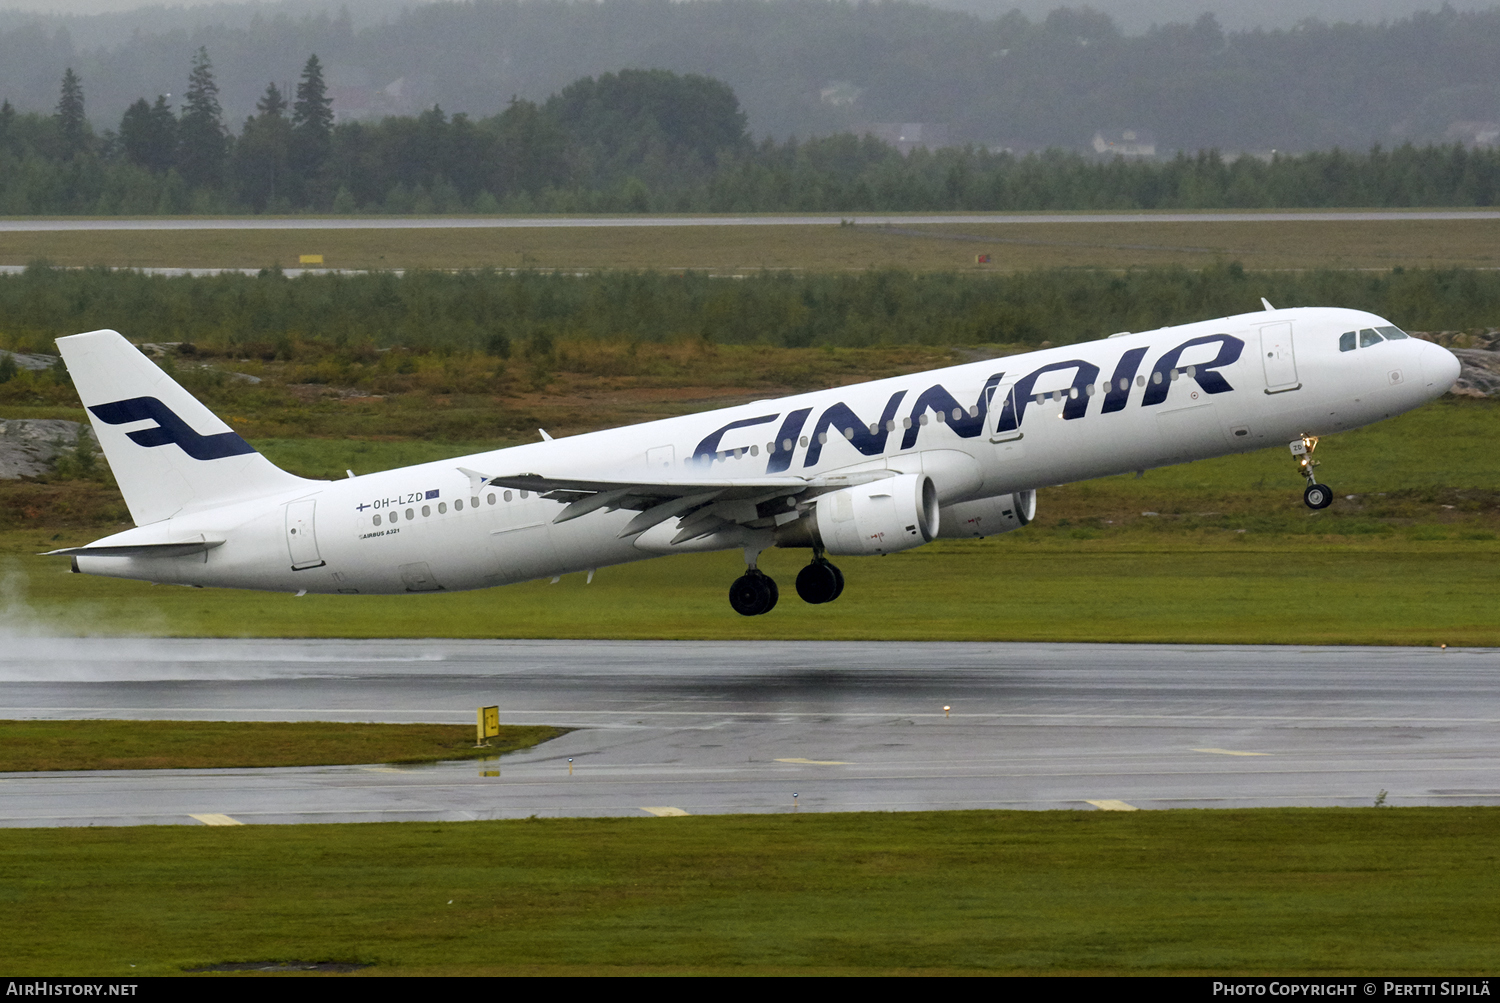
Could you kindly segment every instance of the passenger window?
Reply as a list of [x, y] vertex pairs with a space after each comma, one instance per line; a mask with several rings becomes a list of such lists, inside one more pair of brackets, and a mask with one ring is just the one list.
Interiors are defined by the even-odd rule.
[[[471, 497], [470, 502], [471, 507], [476, 509], [480, 506], [480, 501], [478, 497]], [[490, 504], [494, 504], [494, 495], [489, 495]]]
[[504, 501], [508, 503], [508, 502], [512, 501], [513, 497], [511, 490], [506, 490], [503, 494]]
[[[459, 499], [454, 501], [454, 505], [455, 511], [462, 511], [464, 506], [463, 500]], [[440, 504], [440, 511], [442, 510], [442, 506]]]
[[[496, 504], [496, 495], [493, 493], [489, 493], [486, 498], [487, 504], [492, 506]], [[477, 506], [477, 500], [476, 503]]]
[[1383, 340], [1380, 335], [1374, 329], [1363, 329], [1359, 332], [1360, 336], [1360, 348], [1373, 346]]
[[372, 522], [374, 526], [380, 526], [382, 523], [382, 517], [378, 514], [373, 516]]
[[405, 517], [409, 522], [415, 518], [414, 509], [408, 508], [405, 512]]
[[1383, 326], [1375, 329], [1388, 340], [1401, 340], [1409, 337], [1406, 333], [1393, 326]]
[[1357, 332], [1353, 331], [1342, 333], [1339, 338], [1339, 350], [1342, 352], [1347, 352], [1355, 350]]
[[431, 513], [431, 509], [430, 506], [424, 505], [421, 510], [423, 517], [430, 517]]
[[398, 522], [398, 512], [392, 510], [389, 514], [390, 522], [393, 524]]
[[[447, 506], [446, 503], [439, 502], [438, 509], [439, 514], [446, 514], [447, 510]], [[456, 503], [461, 507], [461, 502]]]

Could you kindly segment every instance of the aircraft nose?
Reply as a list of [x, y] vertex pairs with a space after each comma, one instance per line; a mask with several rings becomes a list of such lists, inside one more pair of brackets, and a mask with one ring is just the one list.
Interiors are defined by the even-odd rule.
[[1422, 368], [1425, 386], [1439, 394], [1446, 392], [1459, 377], [1461, 370], [1461, 362], [1454, 354], [1442, 346], [1425, 342], [1422, 346]]

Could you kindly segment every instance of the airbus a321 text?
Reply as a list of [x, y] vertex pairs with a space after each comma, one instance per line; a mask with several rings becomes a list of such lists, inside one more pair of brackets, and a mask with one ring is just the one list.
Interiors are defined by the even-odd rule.
[[1308, 507], [1324, 508], [1334, 495], [1314, 474], [1317, 438], [1402, 413], [1449, 390], [1461, 368], [1454, 355], [1366, 312], [1326, 308], [1266, 310], [565, 438], [334, 481], [303, 480], [276, 467], [116, 332], [105, 330], [61, 338], [58, 344], [137, 527], [78, 548], [63, 549], [77, 572], [184, 585], [355, 595], [475, 589], [555, 576], [674, 553], [742, 548], [748, 570], [729, 587], [730, 604], [744, 616], [767, 613], [777, 604], [778, 587], [756, 562], [772, 546], [808, 549], [812, 558], [796, 577], [797, 595], [814, 605], [838, 599], [845, 581], [830, 556], [891, 554], [941, 538], [982, 537], [1023, 527], [1033, 516], [1040, 487], [1290, 443]]

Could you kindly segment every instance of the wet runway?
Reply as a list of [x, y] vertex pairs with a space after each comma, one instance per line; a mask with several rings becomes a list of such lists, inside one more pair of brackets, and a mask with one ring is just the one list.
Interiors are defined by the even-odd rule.
[[158, 718], [473, 722], [477, 705], [499, 704], [503, 722], [557, 724], [577, 729], [559, 740], [494, 762], [428, 766], [0, 774], [0, 826], [202, 824], [787, 811], [801, 811], [983, 808], [1084, 809], [1372, 804], [1382, 790], [1389, 805], [1500, 804], [1500, 651], [1477, 650], [1037, 644], [157, 640], [9, 640], [0, 656], [0, 718]]
[[1132, 213], [1005, 213], [860, 215], [856, 214], [718, 216], [488, 217], [368, 217], [344, 218], [286, 217], [103, 219], [71, 218], [47, 219], [0, 219], [0, 233], [81, 231], [294, 230], [575, 228], [624, 227], [704, 227], [838, 225], [845, 222], [869, 226], [891, 225], [982, 224], [1303, 222], [1496, 220], [1500, 213], [1493, 210], [1436, 210]]

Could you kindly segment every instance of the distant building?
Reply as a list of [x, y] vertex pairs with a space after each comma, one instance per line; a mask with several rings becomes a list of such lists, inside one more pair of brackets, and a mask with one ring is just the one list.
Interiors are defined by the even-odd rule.
[[1500, 123], [1488, 121], [1455, 121], [1450, 124], [1445, 133], [1445, 137], [1448, 141], [1461, 143], [1468, 146], [1487, 147], [1495, 146], [1500, 140]]
[[917, 148], [934, 149], [950, 145], [948, 123], [869, 123], [858, 130], [894, 146], [904, 155]]
[[858, 87], [849, 81], [837, 80], [830, 82], [820, 90], [820, 100], [823, 104], [835, 107], [852, 107], [863, 93], [863, 88]]
[[1093, 150], [1102, 155], [1149, 158], [1156, 156], [1156, 145], [1153, 133], [1143, 130], [1126, 129], [1119, 131], [1097, 131], [1092, 139]]

